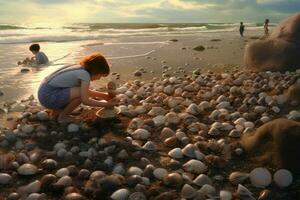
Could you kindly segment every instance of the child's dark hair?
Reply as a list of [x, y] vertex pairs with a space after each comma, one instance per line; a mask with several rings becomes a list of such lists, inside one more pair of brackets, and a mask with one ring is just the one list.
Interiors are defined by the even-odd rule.
[[38, 44], [32, 44], [29, 48], [30, 51], [37, 51], [37, 53], [40, 49], [40, 45]]
[[107, 61], [101, 53], [97, 52], [93, 53], [84, 57], [80, 62], [81, 65], [84, 66], [85, 70], [87, 70], [88, 71], [90, 75], [94, 75], [101, 74], [105, 76], [106, 76], [110, 73], [110, 69], [109, 65]]
[[269, 19], [265, 19], [265, 23], [269, 23]]

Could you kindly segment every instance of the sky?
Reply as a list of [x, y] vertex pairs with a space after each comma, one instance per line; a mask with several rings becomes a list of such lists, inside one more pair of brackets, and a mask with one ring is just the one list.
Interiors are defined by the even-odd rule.
[[163, 23], [189, 23], [222, 22], [237, 22], [241, 21], [250, 22], [263, 22], [265, 18], [269, 18], [273, 22], [278, 22], [288, 16], [300, 11], [300, 0], [11, 0], [0, 0], [0, 23], [4, 24], [57, 24], [80, 23]]

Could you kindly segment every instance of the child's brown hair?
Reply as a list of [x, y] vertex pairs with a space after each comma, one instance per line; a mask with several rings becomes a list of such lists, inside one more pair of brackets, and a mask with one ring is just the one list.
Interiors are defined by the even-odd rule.
[[84, 57], [80, 62], [81, 65], [84, 66], [85, 70], [87, 70], [90, 74], [91, 75], [101, 74], [105, 76], [107, 76], [110, 72], [110, 68], [108, 63], [104, 56], [100, 53], [98, 52], [94, 52], [96, 53], [93, 53]]

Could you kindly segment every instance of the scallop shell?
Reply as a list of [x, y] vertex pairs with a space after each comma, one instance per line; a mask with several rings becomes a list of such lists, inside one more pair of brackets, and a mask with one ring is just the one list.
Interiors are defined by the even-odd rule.
[[249, 176], [249, 174], [247, 173], [236, 171], [238, 172], [234, 172], [230, 174], [229, 179], [229, 180], [232, 184], [237, 185], [243, 183]]

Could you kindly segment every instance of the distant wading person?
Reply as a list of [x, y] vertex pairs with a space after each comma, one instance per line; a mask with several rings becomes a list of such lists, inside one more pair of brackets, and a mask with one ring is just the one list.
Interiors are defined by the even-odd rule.
[[[65, 66], [47, 76], [42, 82], [38, 91], [38, 98], [41, 104], [52, 111], [52, 117], [57, 118], [58, 123], [67, 123], [73, 120], [69, 114], [74, 110], [82, 103], [86, 105], [97, 107], [112, 107], [118, 104], [110, 95], [96, 91], [90, 90], [89, 86], [91, 81], [97, 80], [108, 75], [110, 72], [110, 68], [105, 58], [99, 53], [94, 53], [83, 58], [78, 65]], [[107, 101], [105, 102], [92, 99], [89, 97], [97, 97]]]
[[269, 19], [265, 19], [264, 26], [264, 36], [266, 36], [266, 38], [269, 34], [269, 28], [268, 27], [269, 23]]
[[244, 27], [243, 22], [240, 22], [240, 28], [239, 29], [241, 37], [244, 37], [243, 32], [244, 34], [245, 25]]

